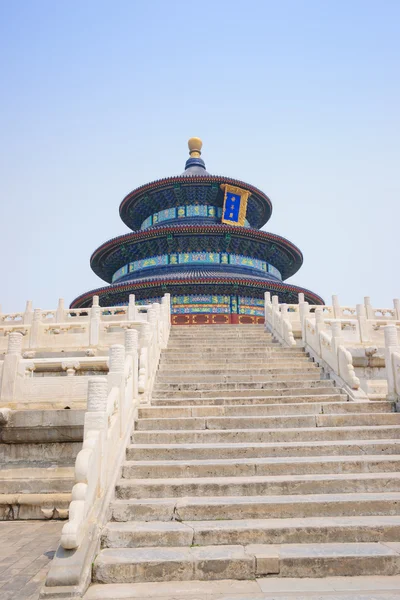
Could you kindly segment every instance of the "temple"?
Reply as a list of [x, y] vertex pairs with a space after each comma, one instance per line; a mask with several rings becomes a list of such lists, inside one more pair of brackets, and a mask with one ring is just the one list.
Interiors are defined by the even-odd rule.
[[133, 231], [103, 243], [91, 256], [91, 267], [96, 274], [110, 285], [84, 293], [72, 301], [71, 308], [84, 308], [92, 306], [93, 296], [97, 295], [101, 306], [127, 305], [130, 294], [134, 294], [138, 304], [157, 303], [166, 292], [171, 296], [172, 325], [195, 324], [264, 323], [264, 292], [270, 292], [278, 297], [281, 303], [297, 303], [298, 293], [304, 293], [305, 300], [312, 304], [323, 304], [322, 298], [310, 291], [284, 282], [298, 271], [303, 261], [301, 250], [285, 238], [260, 230], [268, 221], [272, 212], [272, 203], [266, 195], [254, 186], [238, 180], [208, 173], [201, 155], [202, 141], [198, 138], [191, 138], [188, 143], [190, 156], [182, 174], [148, 183], [134, 190], [125, 197], [120, 206], [120, 218]]

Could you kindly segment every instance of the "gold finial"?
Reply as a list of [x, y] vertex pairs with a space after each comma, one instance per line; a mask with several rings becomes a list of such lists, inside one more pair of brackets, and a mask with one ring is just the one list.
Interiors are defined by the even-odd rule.
[[188, 140], [189, 153], [192, 158], [198, 158], [201, 156], [202, 140], [197, 137], [193, 137]]

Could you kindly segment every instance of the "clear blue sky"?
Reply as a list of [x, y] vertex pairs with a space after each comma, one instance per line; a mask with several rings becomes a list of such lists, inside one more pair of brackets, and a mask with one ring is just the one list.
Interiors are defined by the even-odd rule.
[[400, 4], [399, 0], [272, 1], [268, 0], [138, 1], [64, 0], [0, 1], [1, 90], [0, 99], [1, 152], [0, 159], [1, 234], [0, 239], [0, 301], [4, 311], [22, 310], [28, 298], [39, 308], [53, 308], [61, 295], [68, 303], [78, 294], [103, 284], [89, 268], [90, 253], [103, 242], [128, 230], [118, 217], [119, 202], [130, 190], [150, 180], [182, 172], [187, 155], [187, 139], [191, 136], [203, 137], [203, 157], [210, 172], [245, 180], [261, 188], [271, 199], [275, 210], [265, 229], [283, 235], [298, 245], [304, 254], [304, 266], [290, 281], [314, 290], [328, 300], [336, 292], [342, 303], [355, 304], [369, 294], [375, 306], [390, 306], [393, 297], [400, 296], [400, 126]]

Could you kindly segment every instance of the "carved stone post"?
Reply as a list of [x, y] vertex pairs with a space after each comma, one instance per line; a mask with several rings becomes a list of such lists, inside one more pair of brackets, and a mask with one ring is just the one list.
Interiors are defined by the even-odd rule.
[[[315, 332], [317, 339], [317, 348], [319, 356], [322, 356], [321, 342], [320, 333], [325, 330], [325, 323], [323, 317], [323, 311], [321, 307], [318, 307], [315, 311]], [[306, 336], [307, 338], [307, 333]]]
[[98, 487], [97, 494], [105, 487], [107, 474], [107, 445], [106, 445], [108, 421], [107, 412], [108, 390], [108, 382], [106, 377], [95, 377], [89, 379], [88, 383], [87, 404], [87, 410], [85, 414], [84, 425], [84, 441], [83, 448], [91, 446], [91, 438], [98, 436], [101, 442], [101, 451], [98, 458], [99, 463], [92, 468], [98, 469], [99, 475]]
[[152, 332], [150, 324], [144, 321], [141, 326], [140, 346], [139, 361], [139, 372], [138, 385], [139, 393], [143, 393], [146, 391], [149, 374], [149, 347], [151, 343]]
[[[284, 324], [284, 320], [289, 318], [288, 317], [288, 306], [286, 303], [282, 303], [284, 304], [281, 304], [281, 308], [280, 313], [281, 311], [280, 330], [280, 334], [283, 339], [284, 337], [285, 331]], [[288, 342], [290, 340], [284, 340]]]
[[121, 383], [121, 379], [123, 378], [125, 363], [125, 347], [119, 344], [115, 344], [110, 347], [109, 352], [109, 374], [108, 378], [109, 382], [109, 389], [115, 386], [119, 387]]
[[264, 295], [264, 321], [265, 329], [267, 329], [267, 324], [270, 323], [271, 305], [271, 296], [270, 292], [265, 292]]
[[139, 374], [138, 355], [139, 346], [138, 335], [138, 331], [134, 329], [126, 329], [125, 332], [125, 350], [126, 354], [132, 357], [133, 379], [133, 398], [138, 398], [138, 378]]
[[333, 321], [331, 326], [332, 334], [332, 350], [334, 354], [336, 366], [335, 369], [336, 372], [339, 372], [338, 351], [339, 346], [343, 343], [342, 333], [341, 326], [341, 321]]
[[4, 403], [14, 401], [17, 383], [18, 369], [19, 361], [21, 360], [22, 344], [22, 334], [17, 332], [13, 332], [9, 334], [7, 353], [4, 358], [0, 394], [1, 401]]
[[370, 297], [366, 296], [365, 298], [364, 296], [364, 302], [366, 311], [366, 315], [367, 319], [372, 319], [374, 318], [373, 309], [371, 303]]
[[395, 313], [395, 319], [400, 321], [400, 299], [394, 299], [393, 302]]
[[41, 309], [35, 309], [33, 314], [33, 318], [30, 333], [29, 348], [37, 348], [39, 345], [40, 329], [42, 318], [42, 313]]
[[168, 341], [170, 328], [171, 324], [170, 311], [170, 294], [166, 293], [163, 297], [161, 303], [162, 328], [163, 332], [162, 348], [166, 348]]
[[277, 295], [273, 295], [272, 298], [272, 306], [271, 319], [271, 323], [272, 333], [274, 333], [274, 330], [278, 327], [278, 323], [276, 323], [276, 310], [279, 310], [279, 300]]
[[[306, 319], [309, 315], [309, 303], [304, 301], [304, 295], [305, 294], [299, 294], [299, 313], [301, 328], [302, 334], [302, 338], [303, 344], [305, 341], [305, 321]], [[303, 298], [302, 302], [300, 300], [301, 295]]]
[[100, 323], [101, 317], [101, 309], [99, 305], [99, 297], [94, 295], [93, 300], [92, 307], [90, 311], [90, 316], [89, 339], [89, 346], [97, 346], [99, 343]]
[[360, 342], [369, 342], [371, 338], [367, 320], [366, 316], [366, 312], [364, 304], [357, 304], [356, 307], [357, 317], [359, 326], [360, 338]]
[[56, 321], [57, 323], [61, 323], [65, 322], [65, 310], [64, 299], [60, 298], [58, 302], [58, 305], [56, 315]]
[[32, 305], [32, 301], [28, 300], [26, 303], [26, 306], [24, 314], [23, 323], [26, 324], [31, 324], [33, 319], [33, 312]]
[[107, 408], [108, 387], [108, 383], [106, 377], [95, 377], [89, 379], [88, 384], [87, 411], [92, 412], [105, 412]]
[[129, 294], [128, 314], [128, 320], [130, 321], [134, 321], [137, 319], [136, 310], [135, 299], [135, 295], [133, 294]]
[[332, 298], [333, 315], [335, 319], [340, 319], [342, 316], [342, 311], [340, 306], [339, 299], [337, 295], [333, 295]]
[[386, 373], [388, 385], [388, 400], [398, 400], [396, 385], [396, 376], [394, 369], [392, 358], [393, 351], [400, 352], [400, 349], [398, 340], [397, 329], [393, 323], [384, 327], [385, 349], [385, 359]]

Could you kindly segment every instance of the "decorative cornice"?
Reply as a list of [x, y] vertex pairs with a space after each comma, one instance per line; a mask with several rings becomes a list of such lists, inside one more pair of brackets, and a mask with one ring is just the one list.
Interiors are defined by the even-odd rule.
[[79, 308], [88, 299], [95, 295], [101, 296], [107, 294], [121, 292], [132, 292], [136, 290], [161, 288], [167, 286], [192, 286], [196, 284], [205, 284], [209, 285], [218, 284], [222, 285], [227, 284], [234, 286], [238, 286], [268, 290], [267, 289], [284, 292], [303, 293], [320, 306], [324, 304], [323, 299], [312, 291], [301, 287], [270, 280], [263, 282], [244, 278], [236, 279], [225, 277], [215, 277], [184, 279], [172, 279], [166, 278], [160, 278], [155, 281], [137, 282], [132, 281], [124, 284], [117, 284], [95, 289], [87, 292], [77, 297], [70, 305], [71, 308]]

